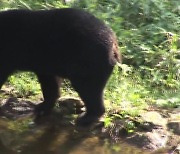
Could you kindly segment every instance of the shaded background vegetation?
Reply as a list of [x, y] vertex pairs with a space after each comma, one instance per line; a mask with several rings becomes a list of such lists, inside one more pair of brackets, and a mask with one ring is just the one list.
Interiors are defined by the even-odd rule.
[[[117, 113], [121, 110], [121, 117], [125, 113], [136, 116], [143, 110], [148, 108], [153, 105], [168, 107], [176, 107], [180, 106], [180, 24], [180, 0], [123, 0], [73, 0], [67, 3], [59, 0], [0, 0], [0, 9], [3, 10], [19, 8], [28, 9], [47, 9], [67, 7], [71, 7], [80, 8], [89, 11], [109, 25], [115, 32], [118, 38], [120, 50], [123, 56], [123, 64], [116, 66], [112, 76], [106, 88], [105, 93], [106, 104], [108, 113], [116, 109]], [[34, 74], [30, 73], [21, 73], [10, 77], [7, 84], [15, 87], [18, 92], [16, 93], [22, 97], [26, 97], [33, 94], [36, 95], [40, 88], [37, 84], [37, 80]], [[72, 89], [68, 81], [65, 81], [63, 88], [63, 95], [77, 95]], [[119, 116], [119, 114], [112, 114], [115, 116]]]

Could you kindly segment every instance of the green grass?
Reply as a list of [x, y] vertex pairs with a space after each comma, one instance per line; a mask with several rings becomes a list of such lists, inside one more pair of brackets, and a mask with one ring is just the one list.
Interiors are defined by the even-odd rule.
[[40, 94], [40, 86], [38, 82], [37, 78], [35, 74], [30, 72], [19, 72], [15, 74], [10, 76], [8, 79], [8, 85], [13, 87], [13, 93], [16, 94], [17, 97], [28, 97], [33, 95], [37, 95]]

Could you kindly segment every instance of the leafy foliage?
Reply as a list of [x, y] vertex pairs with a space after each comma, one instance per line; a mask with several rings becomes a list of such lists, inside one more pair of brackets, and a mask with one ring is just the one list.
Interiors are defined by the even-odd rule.
[[27, 97], [31, 95], [35, 95], [39, 94], [40, 90], [40, 85], [39, 85], [36, 77], [34, 73], [28, 72], [19, 73], [21, 72], [15, 74], [11, 76], [10, 76], [8, 80], [12, 87], [13, 85], [14, 89], [14, 90], [17, 96], [20, 97]]
[[13, 9], [19, 8], [20, 9], [28, 9], [32, 10], [33, 8], [33, 10], [38, 9], [46, 9], [57, 8], [68, 7], [64, 5], [63, 5], [61, 1], [57, 0], [8, 0], [10, 1], [5, 0], [1, 0], [0, 3], [0, 9], [5, 10], [10, 8]]
[[121, 50], [123, 54], [124, 63], [138, 69], [141, 73], [143, 79], [147, 79], [148, 84], [151, 84], [157, 86], [164, 86], [170, 88], [179, 88], [179, 68], [180, 60], [179, 62], [180, 42], [180, 7], [180, 2], [176, 1], [144, 0], [114, 0], [110, 1], [104, 0], [91, 0], [89, 1], [81, 1], [81, 3], [76, 3], [75, 7], [82, 7], [89, 10], [108, 23], [116, 33], [118, 37]]

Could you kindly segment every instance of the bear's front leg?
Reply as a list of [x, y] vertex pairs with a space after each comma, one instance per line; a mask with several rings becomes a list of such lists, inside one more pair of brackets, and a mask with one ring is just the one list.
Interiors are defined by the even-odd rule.
[[43, 93], [44, 101], [37, 106], [35, 110], [35, 112], [38, 118], [38, 116], [48, 115], [51, 111], [54, 106], [55, 103], [60, 96], [60, 90], [59, 92], [60, 84], [60, 79], [58, 77], [54, 76], [47, 75], [41, 74], [36, 75], [38, 76], [39, 81], [41, 85], [42, 93]]

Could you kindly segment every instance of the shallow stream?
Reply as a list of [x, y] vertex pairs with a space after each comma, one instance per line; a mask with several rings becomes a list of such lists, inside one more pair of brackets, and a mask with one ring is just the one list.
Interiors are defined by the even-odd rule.
[[34, 123], [32, 115], [27, 116], [22, 116], [18, 118], [13, 119], [9, 119], [4, 117], [0, 117], [0, 154], [121, 154], [119, 153], [126, 154], [142, 154], [142, 153], [146, 154], [146, 152], [122, 141], [115, 143], [111, 141], [106, 137], [101, 135], [97, 130], [91, 130], [87, 128], [76, 128], [68, 117], [63, 118], [59, 115], [53, 116], [43, 119], [37, 123]]

